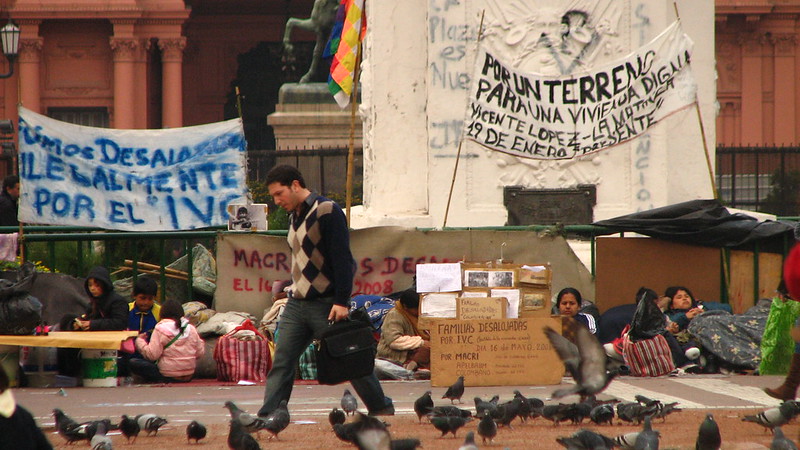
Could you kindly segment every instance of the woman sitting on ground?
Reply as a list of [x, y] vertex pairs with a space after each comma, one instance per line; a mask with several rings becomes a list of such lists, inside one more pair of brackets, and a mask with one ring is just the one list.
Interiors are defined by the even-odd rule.
[[582, 324], [587, 327], [592, 334], [596, 334], [598, 329], [598, 322], [595, 315], [587, 312], [582, 312], [586, 309], [580, 292], [576, 288], [568, 287], [560, 290], [556, 297], [556, 303], [560, 315], [571, 317]]

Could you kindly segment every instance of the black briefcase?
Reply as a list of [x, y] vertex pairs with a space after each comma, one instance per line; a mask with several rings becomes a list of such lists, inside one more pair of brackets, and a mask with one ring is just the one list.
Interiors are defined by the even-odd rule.
[[374, 362], [377, 351], [377, 345], [371, 324], [359, 320], [347, 319], [330, 325], [315, 341], [317, 373], [319, 384], [333, 385], [363, 377], [372, 373], [374, 369]]

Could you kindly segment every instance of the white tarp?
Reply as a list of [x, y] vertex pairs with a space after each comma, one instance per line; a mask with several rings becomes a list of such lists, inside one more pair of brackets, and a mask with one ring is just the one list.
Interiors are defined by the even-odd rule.
[[185, 230], [227, 224], [228, 215], [226, 208], [229, 203], [245, 203], [246, 189], [244, 163], [246, 147], [241, 120], [237, 119], [193, 127], [153, 130], [121, 130], [80, 126], [54, 120], [21, 107], [19, 111], [19, 173], [21, 181], [21, 193], [19, 201], [19, 221], [27, 223], [71, 225], [130, 231], [162, 231]]
[[488, 148], [522, 157], [536, 159], [570, 159], [607, 148], [635, 137], [670, 114], [696, 102], [696, 87], [690, 68], [692, 41], [682, 30], [679, 22], [675, 22], [652, 41], [621, 60], [595, 69], [558, 77], [516, 71], [502, 57], [481, 47], [477, 54], [465, 123], [464, 136]]

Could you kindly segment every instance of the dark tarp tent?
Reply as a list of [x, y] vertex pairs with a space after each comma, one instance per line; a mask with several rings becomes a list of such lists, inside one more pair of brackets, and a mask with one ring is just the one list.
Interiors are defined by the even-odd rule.
[[731, 213], [718, 200], [694, 200], [596, 222], [592, 225], [606, 227], [610, 232], [634, 232], [651, 237], [688, 244], [717, 247], [737, 247], [744, 246], [757, 242], [771, 246], [771, 251], [782, 252], [784, 239], [791, 244], [793, 240], [794, 224], [790, 222], [768, 220], [760, 221], [754, 217], [741, 213]]

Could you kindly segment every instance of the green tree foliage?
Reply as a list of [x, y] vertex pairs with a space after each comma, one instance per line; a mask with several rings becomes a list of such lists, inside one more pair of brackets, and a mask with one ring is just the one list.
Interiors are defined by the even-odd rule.
[[799, 214], [798, 201], [800, 201], [800, 171], [796, 170], [783, 171], [782, 169], [777, 169], [770, 175], [770, 185], [771, 189], [769, 193], [762, 203], [761, 211], [783, 216], [794, 216]]

